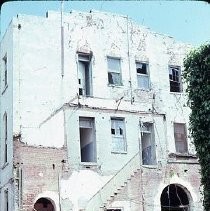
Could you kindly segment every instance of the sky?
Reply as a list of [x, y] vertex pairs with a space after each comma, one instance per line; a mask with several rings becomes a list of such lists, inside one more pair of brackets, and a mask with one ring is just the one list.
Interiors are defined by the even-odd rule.
[[[195, 46], [198, 46], [207, 42], [210, 40], [210, 4], [203, 1], [148, 1], [143, 1], [63, 1], [63, 12], [70, 12], [71, 10], [86, 11], [95, 10], [115, 13], [125, 15], [127, 16], [139, 24], [148, 27], [153, 31], [171, 36], [177, 40], [191, 44]], [[1, 39], [6, 29], [12, 18], [18, 14], [23, 14], [36, 15], [45, 17], [47, 11], [50, 10], [60, 11], [61, 5], [61, 1], [7, 1], [1, 7]]]

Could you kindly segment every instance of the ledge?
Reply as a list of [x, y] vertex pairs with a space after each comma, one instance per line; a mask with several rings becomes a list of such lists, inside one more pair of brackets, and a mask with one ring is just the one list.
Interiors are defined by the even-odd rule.
[[195, 154], [183, 153], [170, 153], [168, 154], [169, 158], [182, 158], [187, 159], [185, 158], [189, 159], [189, 158], [193, 159], [197, 159], [197, 156]]
[[116, 151], [111, 151], [112, 154], [127, 154], [127, 151], [118, 151], [120, 152]]
[[80, 165], [82, 169], [87, 169], [96, 170], [98, 168], [98, 164], [95, 162], [80, 162]]
[[180, 163], [187, 164], [185, 163], [190, 164], [199, 164], [197, 156], [195, 154], [181, 153], [170, 153], [169, 155], [168, 153], [168, 158], [167, 163]]

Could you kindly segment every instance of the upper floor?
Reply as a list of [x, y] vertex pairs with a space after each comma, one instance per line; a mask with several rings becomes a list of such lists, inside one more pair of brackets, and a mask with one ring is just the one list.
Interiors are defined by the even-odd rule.
[[87, 13], [73, 11], [69, 13], [64, 13], [62, 17], [60, 13], [48, 12], [45, 17], [38, 17], [26, 15], [18, 15], [12, 21], [1, 43], [1, 79], [2, 119], [6, 109], [10, 104], [9, 116], [13, 116], [12, 129], [14, 134], [18, 134], [25, 128], [39, 128], [40, 124], [52, 115], [66, 103], [73, 103], [79, 105], [85, 105], [90, 107], [138, 112], [151, 112], [181, 118], [184, 112], [188, 117], [189, 109], [186, 105], [185, 86], [182, 80], [183, 59], [191, 47], [185, 43], [176, 42], [173, 38], [156, 33], [145, 27], [138, 25], [125, 16], [94, 11]]

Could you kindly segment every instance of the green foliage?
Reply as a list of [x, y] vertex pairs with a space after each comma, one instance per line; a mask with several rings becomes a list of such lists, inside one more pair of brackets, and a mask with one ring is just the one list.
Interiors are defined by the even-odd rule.
[[185, 69], [183, 74], [184, 78], [187, 83], [188, 100], [188, 104], [192, 111], [190, 117], [190, 131], [193, 138], [199, 160], [201, 167], [201, 181], [203, 185], [204, 189], [204, 211], [210, 211], [210, 43], [202, 46], [197, 49], [190, 52], [184, 62]]

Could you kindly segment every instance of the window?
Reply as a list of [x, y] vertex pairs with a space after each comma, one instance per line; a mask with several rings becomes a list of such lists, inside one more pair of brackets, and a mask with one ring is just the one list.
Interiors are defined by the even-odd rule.
[[7, 163], [8, 159], [8, 124], [7, 117], [7, 113], [5, 113], [3, 117], [3, 125], [4, 125], [3, 129], [4, 133], [3, 132], [4, 138], [4, 162]]
[[91, 64], [91, 55], [89, 54], [80, 53], [79, 55], [78, 53], [78, 77], [79, 91], [79, 95], [87, 96], [91, 96], [92, 94], [92, 87]]
[[181, 123], [174, 123], [174, 134], [175, 142], [176, 152], [181, 153], [187, 153], [188, 151], [187, 142], [186, 125]]
[[174, 66], [169, 66], [169, 74], [170, 88], [170, 92], [179, 92], [183, 91], [181, 89], [181, 71], [180, 67]]
[[122, 85], [121, 76], [121, 72], [120, 59], [118, 58], [113, 58], [107, 57], [108, 67], [108, 80], [109, 84], [116, 85]]
[[96, 162], [96, 146], [95, 133], [94, 118], [84, 117], [80, 117], [79, 120], [80, 138], [80, 146], [81, 158], [81, 162]]
[[145, 165], [155, 165], [156, 163], [156, 152], [155, 148], [156, 148], [154, 135], [153, 124], [148, 122], [143, 122], [145, 123], [141, 123], [141, 129], [140, 127], [141, 135], [141, 141], [142, 159], [142, 164]]
[[137, 76], [138, 88], [145, 89], [149, 89], [149, 78], [148, 69], [148, 65], [147, 63], [137, 62], [136, 63], [136, 68]]
[[5, 55], [3, 59], [3, 63], [4, 67], [3, 66], [4, 70], [4, 86], [6, 87], [7, 86], [8, 78], [7, 73], [8, 75], [7, 70], [7, 55]]
[[5, 211], [9, 211], [9, 200], [8, 193], [8, 189], [4, 191], [4, 209]]
[[112, 142], [112, 151], [115, 152], [126, 152], [126, 151], [125, 128], [124, 118], [111, 118], [111, 126]]

